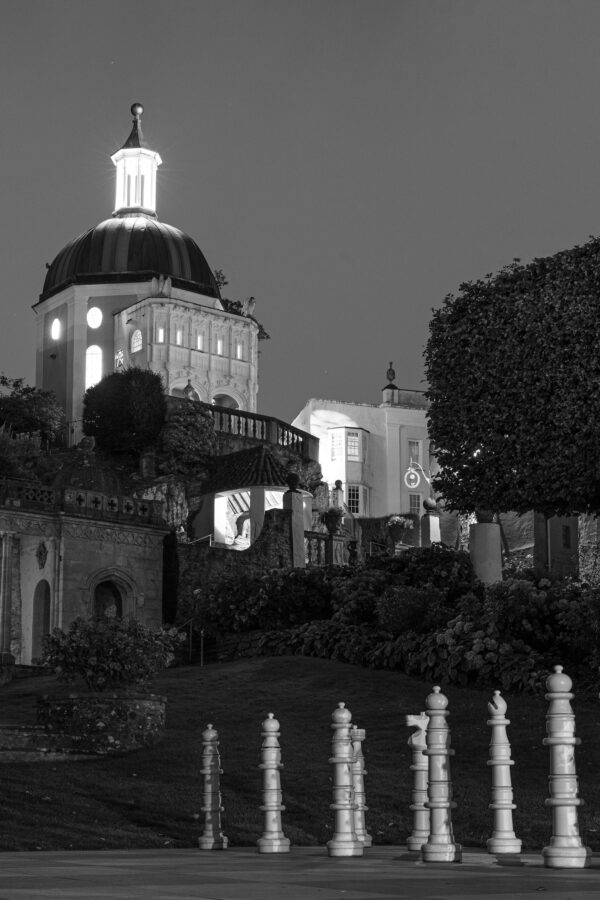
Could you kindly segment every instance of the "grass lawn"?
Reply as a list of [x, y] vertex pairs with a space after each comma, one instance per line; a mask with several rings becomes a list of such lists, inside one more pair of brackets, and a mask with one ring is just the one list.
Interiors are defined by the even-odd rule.
[[[195, 847], [201, 830], [201, 732], [210, 721], [219, 732], [222, 770], [223, 830], [232, 845], [253, 845], [262, 833], [259, 760], [261, 722], [271, 710], [281, 723], [282, 783], [285, 804], [284, 831], [295, 845], [319, 845], [330, 839], [333, 823], [331, 810], [331, 714], [340, 700], [346, 701], [355, 723], [368, 732], [363, 747], [366, 763], [367, 827], [377, 844], [402, 844], [410, 830], [411, 757], [404, 715], [421, 711], [431, 685], [395, 672], [373, 670], [305, 657], [278, 657], [169, 670], [155, 682], [155, 689], [168, 697], [166, 735], [157, 747], [116, 758], [66, 762], [6, 763], [0, 764], [0, 850]], [[487, 707], [492, 691], [451, 687], [448, 691], [453, 748], [452, 773], [457, 808], [453, 814], [455, 838], [465, 846], [482, 846], [491, 833], [490, 772], [486, 764], [490, 736]], [[514, 828], [525, 849], [540, 849], [549, 841], [551, 817], [543, 802], [548, 795], [548, 750], [543, 745], [547, 704], [543, 697], [507, 696], [515, 801]], [[580, 830], [587, 844], [598, 852], [600, 845], [600, 706], [576, 697], [573, 703], [577, 715], [576, 732], [583, 742], [576, 752], [581, 795], [587, 803], [580, 811]], [[3, 723], [33, 722], [36, 696], [59, 688], [53, 678], [30, 678], [1, 689]]]

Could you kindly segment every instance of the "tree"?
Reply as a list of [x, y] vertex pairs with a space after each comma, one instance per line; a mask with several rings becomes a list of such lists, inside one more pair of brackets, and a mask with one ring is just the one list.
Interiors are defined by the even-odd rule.
[[0, 374], [0, 386], [6, 390], [0, 394], [0, 425], [9, 435], [30, 435], [38, 432], [43, 443], [53, 443], [65, 423], [65, 414], [53, 392], [26, 385], [23, 378], [13, 379]]
[[165, 421], [166, 404], [162, 382], [160, 375], [149, 370], [133, 367], [105, 376], [97, 385], [87, 390], [84, 396], [83, 423], [84, 434], [95, 437], [98, 448], [108, 453], [117, 454], [132, 453], [136, 455], [155, 444]]
[[535, 510], [550, 516], [600, 511], [600, 257], [600, 238], [592, 238], [585, 244], [521, 266], [517, 259], [494, 276], [460, 285], [458, 296], [448, 295], [433, 315], [425, 355], [428, 388], [430, 434], [441, 471], [434, 478], [434, 487], [443, 494], [447, 507], [464, 512], [480, 508], [499, 512]]

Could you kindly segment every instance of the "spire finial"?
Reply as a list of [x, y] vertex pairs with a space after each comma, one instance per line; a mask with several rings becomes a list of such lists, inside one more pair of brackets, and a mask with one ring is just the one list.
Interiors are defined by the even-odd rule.
[[141, 119], [144, 109], [142, 103], [136, 102], [129, 107], [133, 118], [132, 129], [125, 143], [111, 158], [117, 169], [116, 202], [114, 215], [136, 215], [141, 213], [156, 217], [156, 169], [162, 163], [159, 154], [149, 149], [146, 144], [142, 131]]
[[142, 103], [134, 103], [131, 107], [131, 113], [135, 118], [138, 122], [144, 111]]
[[395, 381], [396, 375], [395, 371], [393, 367], [393, 363], [391, 360], [389, 363], [389, 367], [386, 374], [387, 379], [389, 383], [393, 383]]

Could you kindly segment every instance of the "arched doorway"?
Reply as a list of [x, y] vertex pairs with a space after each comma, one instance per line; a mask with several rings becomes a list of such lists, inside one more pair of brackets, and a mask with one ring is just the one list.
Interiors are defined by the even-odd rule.
[[50, 632], [50, 586], [47, 580], [41, 580], [37, 585], [34, 593], [33, 600], [32, 633], [31, 655], [32, 661], [42, 656], [43, 648], [43, 638]]
[[94, 599], [93, 606], [95, 618], [121, 618], [123, 614], [123, 600], [121, 592], [116, 584], [111, 580], [100, 581], [94, 591]]
[[231, 409], [238, 409], [239, 405], [235, 399], [229, 395], [225, 394], [218, 394], [213, 397], [213, 404], [226, 408]]

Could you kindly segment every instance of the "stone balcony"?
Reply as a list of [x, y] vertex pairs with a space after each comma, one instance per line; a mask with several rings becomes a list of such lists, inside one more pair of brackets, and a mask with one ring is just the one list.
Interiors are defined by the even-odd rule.
[[223, 407], [199, 401], [186, 400], [182, 398], [168, 397], [168, 405], [193, 403], [204, 414], [212, 418], [217, 436], [222, 444], [226, 444], [233, 450], [262, 443], [270, 444], [292, 452], [304, 461], [318, 461], [319, 449], [319, 439], [276, 418], [256, 413]]

